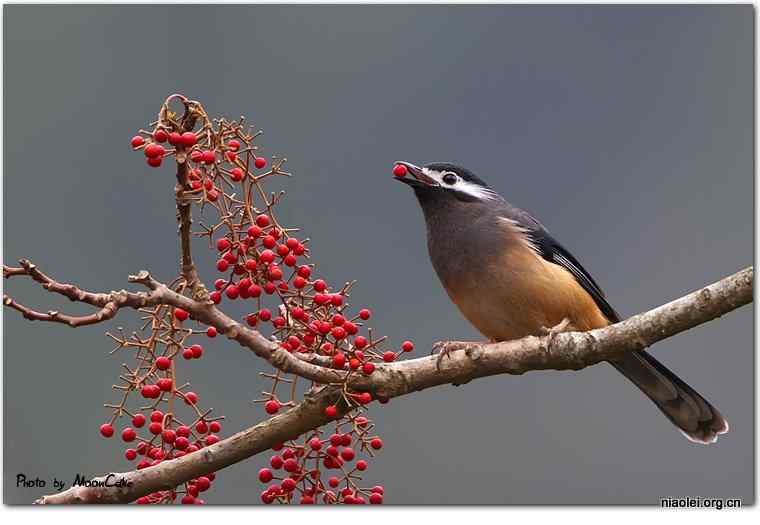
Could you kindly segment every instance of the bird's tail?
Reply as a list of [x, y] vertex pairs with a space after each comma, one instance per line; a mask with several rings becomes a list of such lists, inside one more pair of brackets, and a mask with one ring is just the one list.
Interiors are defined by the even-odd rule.
[[715, 442], [720, 434], [727, 433], [729, 426], [722, 414], [698, 393], [648, 353], [642, 351], [629, 353], [622, 358], [611, 363], [653, 401], [671, 422], [691, 441], [703, 444]]

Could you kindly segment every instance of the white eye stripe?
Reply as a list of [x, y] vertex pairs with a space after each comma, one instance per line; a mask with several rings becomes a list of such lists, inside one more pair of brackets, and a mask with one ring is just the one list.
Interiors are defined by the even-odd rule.
[[427, 168], [422, 168], [423, 173], [445, 188], [450, 188], [453, 190], [466, 194], [479, 200], [488, 201], [494, 201], [502, 199], [497, 193], [490, 189], [465, 180], [458, 176], [455, 185], [447, 184], [443, 181], [443, 176], [449, 173], [455, 174], [449, 171], [443, 172], [438, 171]]

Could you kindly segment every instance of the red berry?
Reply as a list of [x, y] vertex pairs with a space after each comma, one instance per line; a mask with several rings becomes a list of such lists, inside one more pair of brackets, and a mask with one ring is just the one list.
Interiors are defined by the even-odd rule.
[[282, 468], [284, 462], [281, 456], [277, 455], [270, 458], [270, 466], [276, 470], [280, 470], [278, 469]]
[[152, 167], [156, 168], [161, 166], [162, 162], [162, 158], [160, 157], [155, 157], [151, 158], [147, 158], [147, 164]]
[[214, 163], [215, 159], [215, 155], [214, 151], [210, 150], [206, 150], [202, 152], [202, 156], [201, 159], [205, 164], [210, 165]]
[[266, 235], [262, 240], [262, 244], [263, 244], [265, 248], [271, 249], [275, 247], [276, 245], [276, 240], [273, 236], [269, 235]]
[[371, 317], [371, 313], [369, 309], [361, 309], [359, 313], [359, 317], [363, 320], [367, 320]]
[[206, 438], [205, 443], [210, 446], [220, 441], [219, 437], [213, 434], [209, 434]]
[[177, 437], [175, 432], [172, 430], [168, 429], [163, 431], [162, 436], [162, 440], [167, 443], [174, 443]]
[[107, 423], [100, 426], [100, 432], [103, 437], [109, 438], [113, 436], [114, 432], [113, 426]]
[[295, 459], [291, 458], [285, 460], [283, 466], [284, 470], [291, 473], [296, 472], [299, 470], [298, 463]]
[[195, 484], [201, 492], [208, 490], [211, 484], [211, 482], [208, 477], [202, 476], [198, 478], [197, 479]]
[[199, 421], [196, 425], [196, 431], [199, 433], [204, 434], [208, 432], [208, 427], [207, 423], [203, 421]]
[[157, 129], [153, 134], [153, 138], [158, 142], [164, 142], [167, 140], [168, 136], [167, 132], [161, 129]]
[[217, 329], [215, 327], [211, 326], [212, 327], [208, 327], [207, 332], [206, 331], [208, 337], [212, 338], [216, 337], [217, 333]]
[[131, 461], [137, 458], [137, 454], [136, 450], [132, 449], [127, 449], [125, 452], [125, 458], [130, 461]]
[[346, 356], [342, 353], [336, 353], [333, 357], [333, 367], [337, 369], [343, 369], [345, 365], [346, 361]]
[[154, 435], [159, 435], [162, 431], [162, 427], [161, 423], [156, 422], [152, 422], [148, 427], [149, 432]]
[[359, 359], [355, 358], [351, 358], [349, 361], [349, 367], [353, 370], [354, 370], [358, 369], [361, 365], [361, 363]]
[[256, 221], [257, 226], [263, 228], [269, 225], [270, 223], [270, 217], [264, 214], [260, 214], [262, 215], [257, 216]]
[[184, 436], [178, 436], [175, 441], [174, 443], [174, 447], [179, 450], [184, 450], [188, 448], [189, 444], [190, 444], [188, 439]]
[[309, 441], [309, 445], [311, 449], [317, 451], [321, 449], [322, 445], [321, 441], [316, 436]]
[[171, 145], [175, 145], [176, 146], [181, 144], [182, 142], [181, 134], [176, 132], [170, 132], [168, 136], [168, 140]]
[[144, 138], [139, 135], [135, 135], [131, 140], [131, 144], [133, 148], [136, 148], [142, 146], [145, 142]]
[[346, 331], [349, 335], [355, 335], [358, 331], [358, 327], [356, 324], [347, 321], [343, 326]]
[[379, 438], [375, 438], [371, 440], [370, 444], [373, 449], [377, 450], [381, 449], [383, 445], [383, 441]]
[[224, 153], [229, 162], [232, 163], [237, 159], [237, 155], [235, 152], [231, 151], [228, 151]]
[[265, 410], [268, 414], [272, 415], [276, 414], [279, 410], [281, 405], [278, 401], [274, 400], [270, 400], [265, 403]]
[[258, 312], [258, 316], [262, 321], [266, 322], [270, 321], [272, 316], [270, 310], [266, 309], [262, 309]]
[[212, 421], [209, 426], [209, 430], [214, 433], [220, 432], [221, 428], [221, 424], [216, 421]]
[[227, 297], [234, 300], [235, 299], [239, 296], [239, 291], [237, 286], [235, 285], [231, 285], [227, 287], [226, 292]]
[[146, 421], [146, 417], [142, 414], [136, 414], [132, 419], [132, 423], [134, 427], [140, 428], [144, 425]]
[[164, 413], [159, 410], [155, 410], [151, 413], [150, 418], [152, 422], [162, 422], [164, 418]]
[[254, 162], [256, 168], [260, 169], [267, 165], [267, 160], [262, 157], [256, 157], [255, 161]]
[[314, 282], [313, 286], [316, 292], [324, 292], [327, 288], [327, 286], [324, 280], [319, 279], [315, 281]]
[[235, 139], [230, 139], [227, 144], [228, 148], [234, 151], [238, 151], [240, 147], [240, 143], [239, 141]]
[[410, 341], [404, 341], [401, 347], [404, 352], [410, 352], [414, 350], [414, 344]]
[[198, 163], [202, 162], [202, 152], [198, 150], [193, 150], [190, 156], [192, 162]]
[[216, 267], [218, 271], [222, 272], [226, 272], [229, 268], [229, 262], [225, 259], [219, 259], [216, 264]]
[[186, 147], [191, 147], [195, 145], [197, 141], [197, 138], [194, 132], [186, 132], [181, 135], [181, 140], [182, 144]]
[[356, 464], [356, 468], [361, 471], [362, 471], [366, 470], [368, 465], [366, 461], [364, 460], [358, 460]]
[[263, 468], [259, 471], [258, 478], [262, 483], [266, 483], [270, 482], [273, 478], [273, 474], [271, 470], [267, 468]]
[[168, 357], [164, 356], [163, 356], [156, 358], [155, 364], [157, 369], [161, 370], [165, 370], [169, 369], [171, 365], [171, 361]]
[[408, 171], [406, 166], [401, 164], [396, 164], [393, 169], [393, 172], [394, 176], [399, 177], [405, 177]]
[[371, 490], [371, 492], [375, 493], [384, 494], [384, 488], [381, 486], [374, 486]]
[[335, 294], [331, 296], [331, 304], [334, 306], [341, 306], [343, 303], [343, 299], [342, 295], [338, 294]]
[[231, 179], [237, 182], [241, 181], [243, 178], [243, 172], [241, 168], [235, 167], [230, 172]]
[[338, 416], [337, 415], [337, 407], [333, 405], [331, 405], [325, 408], [325, 414], [328, 418], [333, 419]]
[[225, 238], [221, 238], [219, 239], [218, 239], [216, 244], [217, 248], [217, 250], [222, 251], [224, 251], [230, 248], [231, 244], [229, 240]]
[[193, 354], [192, 350], [188, 347], [189, 348], [185, 348], [182, 353], [183, 358], [187, 360], [193, 359]]
[[201, 345], [195, 344], [190, 347], [192, 354], [193, 358], [197, 359], [201, 357], [203, 353], [203, 348]]
[[366, 363], [362, 366], [362, 370], [365, 375], [370, 375], [374, 372], [375, 368], [374, 364], [370, 362], [367, 363]]
[[341, 455], [342, 459], [346, 461], [351, 461], [355, 458], [355, 453], [352, 448], [348, 447], [346, 447], [342, 450]]
[[379, 493], [372, 493], [369, 498], [370, 504], [382, 504], [383, 502], [383, 495]]
[[366, 338], [362, 336], [357, 336], [354, 340], [354, 346], [359, 349], [365, 348], [367, 346], [368, 342]]
[[149, 143], [143, 150], [146, 157], [151, 158], [155, 158], [164, 156], [165, 150], [161, 145], [153, 143]]
[[299, 276], [305, 278], [303, 279], [308, 279], [310, 276], [312, 271], [310, 267], [305, 265], [299, 267], [297, 272]]
[[391, 351], [387, 351], [383, 354], [383, 358], [384, 362], [393, 362], [396, 358], [396, 354]]
[[367, 404], [371, 402], [372, 400], [372, 395], [368, 392], [364, 392], [359, 395], [358, 399], [361, 404]]
[[339, 326], [332, 328], [331, 333], [334, 338], [338, 340], [343, 339], [347, 336], [345, 329]]
[[188, 312], [183, 309], [179, 308], [175, 308], [174, 312], [174, 316], [177, 320], [181, 322], [187, 320], [189, 316]]
[[291, 478], [287, 478], [282, 481], [281, 486], [284, 492], [292, 492], [296, 487], [296, 481]]
[[198, 395], [193, 392], [189, 392], [185, 394], [185, 400], [186, 404], [190, 405], [194, 405], [197, 404], [198, 399]]
[[157, 385], [161, 391], [167, 392], [171, 390], [172, 388], [172, 379], [168, 378], [162, 378], [157, 381]]

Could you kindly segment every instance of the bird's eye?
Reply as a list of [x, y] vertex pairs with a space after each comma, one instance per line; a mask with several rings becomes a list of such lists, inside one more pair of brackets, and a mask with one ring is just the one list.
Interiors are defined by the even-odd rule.
[[457, 182], [458, 178], [454, 173], [450, 172], [446, 172], [442, 177], [442, 180], [445, 184], [449, 185], [453, 185]]

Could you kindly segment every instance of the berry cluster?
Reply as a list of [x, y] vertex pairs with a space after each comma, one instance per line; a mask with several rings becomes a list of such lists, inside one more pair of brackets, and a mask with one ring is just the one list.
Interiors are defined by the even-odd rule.
[[[136, 362], [133, 367], [123, 364], [124, 372], [120, 376], [122, 383], [112, 388], [122, 393], [120, 404], [105, 404], [112, 412], [110, 421], [100, 426], [100, 434], [106, 438], [114, 437], [116, 422], [124, 419], [119, 435], [127, 447], [123, 453], [127, 462], [135, 462], [138, 470], [193, 453], [220, 440], [221, 417], [211, 417], [212, 409], [202, 410], [199, 406], [199, 394], [189, 390], [189, 383], [177, 384], [176, 361], [180, 355], [185, 359], [200, 359], [203, 354], [203, 345], [189, 343], [190, 338], [204, 333], [183, 326], [189, 315], [182, 309], [159, 306], [145, 311], [150, 332], [146, 338], [135, 334], [129, 337], [122, 334], [106, 334], [117, 343], [115, 350], [129, 350]], [[215, 477], [215, 473], [209, 473], [174, 489], [157, 492], [139, 499], [138, 503], [174, 502], [180, 493], [182, 503], [204, 503], [199, 494], [208, 490]], [[137, 407], [130, 408], [129, 401], [137, 398]]]
[[[213, 270], [221, 275], [208, 286], [208, 299], [228, 309], [237, 304], [242, 308], [241, 320], [265, 334], [290, 353], [308, 354], [322, 365], [354, 374], [372, 375], [377, 363], [394, 361], [403, 353], [413, 351], [413, 344], [406, 340], [397, 351], [391, 350], [364, 325], [373, 315], [367, 307], [350, 314], [349, 293], [352, 283], [334, 288], [314, 274], [309, 239], [300, 237], [297, 229], [282, 226], [274, 212], [285, 192], [267, 193], [263, 184], [274, 176], [290, 176], [282, 168], [286, 160], [274, 158], [266, 172], [267, 159], [257, 154], [259, 147], [255, 141], [259, 134], [241, 118], [235, 121], [209, 119], [201, 104], [176, 95], [167, 100], [151, 130], [143, 130], [130, 141], [134, 150], [142, 150], [150, 166], [158, 168], [166, 157], [175, 156], [177, 164], [177, 200], [196, 205], [202, 212], [208, 208], [216, 215], [211, 226], [201, 223], [202, 231], [192, 232], [199, 237], [208, 237], [210, 248], [218, 254]], [[259, 480], [268, 485], [260, 497], [264, 503], [383, 503], [383, 487], [363, 488], [358, 485], [369, 461], [383, 445], [366, 414], [373, 397], [369, 392], [354, 392], [344, 387], [341, 395], [350, 410], [342, 417], [334, 404], [325, 409], [335, 431], [325, 438], [326, 429], [317, 429], [297, 440], [276, 446], [269, 467], [260, 471]], [[146, 455], [137, 468], [187, 454], [216, 442], [219, 423], [197, 408], [197, 395], [175, 386], [174, 373], [178, 356], [188, 360], [201, 358], [204, 348], [187, 340], [201, 334], [214, 338], [218, 333], [213, 325], [197, 330], [182, 327], [189, 314], [178, 308], [169, 313], [157, 308], [151, 320], [153, 333], [149, 339], [121, 340], [120, 344], [137, 346], [138, 360], [148, 344], [165, 346], [163, 354], [151, 349], [149, 362], [140, 362], [129, 385], [150, 400], [152, 440], [141, 440], [139, 446], [124, 453], [128, 459]], [[277, 370], [260, 374], [271, 381], [271, 386], [258, 401], [270, 417], [298, 403], [304, 393], [297, 386], [298, 378]], [[199, 493], [207, 489], [214, 477], [212, 473], [186, 484], [181, 503], [197, 503]], [[195, 410], [194, 421], [183, 424], [174, 413], [171, 400], [177, 396]], [[154, 494], [142, 499], [144, 503], [169, 502], [182, 490]], [[168, 109], [174, 98], [186, 106], [182, 118]], [[179, 277], [175, 291], [192, 293], [192, 284]], [[122, 438], [129, 442], [139, 438], [131, 427], [122, 430]], [[127, 410], [123, 404], [114, 407], [114, 419]], [[112, 422], [100, 430], [107, 437], [113, 434]], [[163, 401], [169, 403], [164, 413], [156, 409]]]

